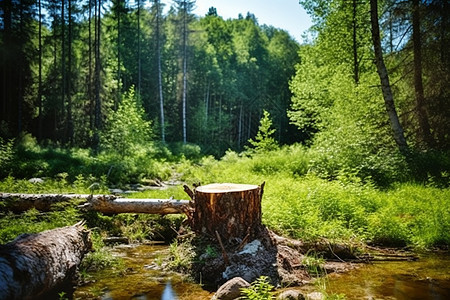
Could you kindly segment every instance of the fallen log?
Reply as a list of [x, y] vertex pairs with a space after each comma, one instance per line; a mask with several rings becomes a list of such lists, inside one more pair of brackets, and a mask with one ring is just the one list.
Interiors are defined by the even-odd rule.
[[13, 212], [22, 212], [32, 208], [42, 211], [50, 211], [55, 204], [63, 202], [69, 202], [75, 199], [80, 199], [84, 201], [81, 207], [91, 210], [109, 214], [124, 213], [138, 213], [161, 214], [176, 214], [183, 213], [185, 207], [190, 204], [188, 200], [160, 199], [140, 199], [118, 198], [112, 195], [67, 194], [28, 194], [0, 193], [0, 201], [7, 202], [6, 207]]
[[127, 213], [136, 213], [159, 214], [163, 215], [166, 214], [176, 214], [183, 213], [185, 207], [189, 205], [190, 201], [186, 200], [162, 199], [138, 199], [120, 198], [116, 198], [109, 196], [101, 197], [93, 197], [92, 199], [88, 199], [88, 203], [83, 206], [88, 209], [108, 214]]
[[76, 270], [86, 253], [91, 250], [92, 244], [89, 231], [84, 228], [82, 222], [73, 226], [69, 226], [46, 231], [35, 234], [23, 234], [19, 236], [11, 242], [0, 246], [0, 299], [27, 299], [46, 298], [50, 294], [72, 286], [73, 281], [76, 277]]
[[23, 212], [28, 210], [34, 208], [40, 211], [48, 211], [52, 210], [52, 206], [59, 203], [72, 201], [75, 199], [79, 199], [87, 201], [88, 198], [93, 197], [106, 197], [101, 195], [79, 194], [34, 194], [12, 193], [0, 193], [0, 201], [6, 203], [6, 207], [10, 210], [14, 212]]

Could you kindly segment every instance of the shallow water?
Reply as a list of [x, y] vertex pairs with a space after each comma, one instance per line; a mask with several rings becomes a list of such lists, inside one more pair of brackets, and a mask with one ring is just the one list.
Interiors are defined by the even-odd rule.
[[344, 274], [331, 274], [328, 281], [327, 292], [341, 294], [345, 294], [347, 299], [386, 299], [409, 300], [445, 300], [450, 299], [450, 256], [448, 255], [434, 255], [422, 256], [416, 261], [381, 262], [365, 265], [359, 268]]
[[[115, 248], [111, 250], [114, 256], [122, 257], [125, 265], [125, 271], [119, 274], [109, 271], [94, 274], [93, 282], [78, 288], [74, 294], [74, 299], [145, 299], [152, 300], [161, 299], [165, 288], [168, 283], [172, 288], [174, 293], [179, 300], [194, 300], [211, 299], [212, 294], [206, 290], [202, 289], [201, 285], [184, 281], [179, 275], [172, 273], [167, 273], [160, 270], [156, 270], [158, 265], [168, 253], [168, 247], [163, 245], [141, 245], [133, 246], [123, 245]], [[166, 289], [165, 295], [171, 295]]]
[[[418, 261], [408, 262], [381, 262], [365, 265], [344, 274], [332, 274], [328, 276], [326, 293], [344, 294], [347, 299], [359, 299], [438, 300], [450, 299], [450, 255], [445, 255], [421, 256]], [[110, 271], [94, 274], [94, 282], [78, 288], [74, 295], [75, 299], [161, 299], [165, 288], [169, 282], [178, 300], [202, 300], [211, 299], [212, 293], [203, 289], [200, 285], [184, 281], [181, 277], [173, 273], [167, 273], [154, 269], [168, 253], [168, 247], [161, 245], [140, 245], [136, 246], [122, 246], [112, 249], [113, 255], [123, 257], [126, 270], [120, 274], [116, 274]], [[317, 289], [314, 285], [297, 288], [306, 294]], [[165, 295], [171, 294], [167, 289]]]

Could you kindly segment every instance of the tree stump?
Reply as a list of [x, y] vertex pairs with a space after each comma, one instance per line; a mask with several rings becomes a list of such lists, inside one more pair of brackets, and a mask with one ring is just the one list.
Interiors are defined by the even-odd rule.
[[233, 239], [244, 240], [248, 240], [256, 237], [262, 227], [261, 218], [261, 202], [263, 193], [264, 183], [260, 186], [256, 185], [225, 183], [216, 183], [197, 187], [193, 192], [187, 191], [193, 201], [193, 211], [190, 220], [191, 227], [195, 232], [211, 236], [230, 243]]

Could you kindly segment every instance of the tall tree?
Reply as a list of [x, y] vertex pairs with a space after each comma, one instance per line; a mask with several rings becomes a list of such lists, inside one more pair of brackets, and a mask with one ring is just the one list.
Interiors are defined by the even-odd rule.
[[187, 71], [188, 49], [188, 43], [189, 27], [190, 15], [195, 5], [195, 1], [179, 0], [175, 0], [178, 6], [178, 10], [181, 17], [181, 24], [182, 46], [182, 121], [183, 143], [186, 144], [187, 142], [187, 118], [186, 114], [187, 102]]
[[352, 0], [352, 28], [353, 56], [354, 74], [354, 78], [355, 84], [359, 84], [359, 62], [358, 57], [357, 36], [357, 0]]
[[371, 12], [370, 10], [372, 33], [372, 37], [375, 54], [375, 61], [378, 75], [380, 79], [383, 96], [385, 104], [385, 108], [390, 120], [391, 127], [393, 131], [394, 139], [400, 151], [406, 153], [408, 147], [402, 126], [401, 126], [395, 106], [388, 73], [385, 65], [382, 51], [378, 15], [378, 0], [370, 0], [370, 4]]
[[100, 54], [101, 32], [101, 8], [102, 0], [95, 0], [95, 8], [96, 12], [95, 17], [95, 37], [94, 41], [95, 63], [95, 72], [94, 83], [95, 95], [94, 118], [94, 126], [93, 147], [95, 151], [99, 151], [100, 143], [100, 139], [99, 132], [102, 127], [102, 123], [101, 100], [100, 96], [101, 92], [101, 59]]
[[412, 0], [412, 23], [413, 35], [414, 69], [414, 84], [415, 92], [416, 108], [419, 124], [421, 139], [430, 147], [434, 145], [433, 137], [431, 133], [430, 126], [428, 119], [427, 113], [425, 109], [425, 100], [423, 84], [422, 77], [422, 50], [421, 33], [420, 0]]
[[43, 53], [42, 48], [42, 9], [41, 0], [39, 0], [38, 3], [38, 27], [39, 25], [38, 32], [38, 44], [39, 50], [38, 73], [38, 140], [41, 141], [42, 139], [43, 111], [42, 90], [42, 57]]
[[162, 75], [162, 66], [161, 59], [162, 61], [161, 52], [161, 20], [162, 8], [160, 0], [154, 0], [154, 9], [156, 12], [155, 24], [156, 30], [155, 37], [156, 41], [157, 55], [158, 77], [158, 91], [160, 107], [160, 115], [161, 137], [161, 141], [165, 144], [165, 125], [164, 102], [163, 92]]
[[137, 0], [137, 44], [138, 42], [137, 48], [138, 68], [138, 79], [137, 88], [138, 96], [141, 92], [141, 29], [140, 25], [141, 15], [141, 0]]
[[72, 67], [73, 53], [72, 49], [73, 45], [73, 18], [72, 13], [73, 9], [72, 4], [72, 0], [68, 0], [68, 65], [67, 88], [66, 92], [67, 94], [67, 121], [66, 119], [67, 124], [66, 139], [69, 144], [73, 144], [74, 128], [72, 110], [73, 109], [72, 102], [72, 79], [73, 81], [72, 72]]

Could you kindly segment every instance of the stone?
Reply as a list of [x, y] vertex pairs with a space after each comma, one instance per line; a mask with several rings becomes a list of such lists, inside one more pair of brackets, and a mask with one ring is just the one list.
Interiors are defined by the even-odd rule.
[[250, 243], [246, 244], [241, 252], [239, 252], [240, 255], [245, 254], [249, 254], [254, 255], [259, 251], [262, 246], [261, 242], [259, 240], [255, 240]]
[[307, 299], [310, 300], [321, 300], [325, 299], [325, 297], [323, 293], [319, 292], [313, 292], [308, 294], [307, 295]]
[[299, 291], [293, 290], [287, 290], [278, 295], [277, 299], [280, 300], [305, 300], [305, 297]]
[[122, 189], [116, 188], [112, 188], [114, 189], [109, 189], [109, 192], [116, 195], [121, 194], [125, 193], [124, 192]]
[[250, 285], [247, 281], [240, 277], [236, 277], [232, 279], [231, 279], [221, 286], [215, 294], [212, 299], [217, 300], [233, 300], [239, 298], [241, 295], [241, 289], [250, 287]]
[[44, 180], [40, 178], [32, 178], [28, 180], [30, 183], [37, 184], [43, 184], [44, 182]]

